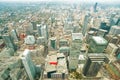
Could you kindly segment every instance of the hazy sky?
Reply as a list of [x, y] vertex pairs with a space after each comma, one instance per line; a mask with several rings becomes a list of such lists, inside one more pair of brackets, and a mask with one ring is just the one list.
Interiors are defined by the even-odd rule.
[[0, 1], [7, 1], [12, 2], [13, 1], [22, 2], [26, 1], [24, 2], [28, 1], [27, 2], [31, 1], [29, 2], [42, 1], [62, 1], [75, 2], [82, 2], [80, 1], [89, 2], [114, 2], [112, 3], [116, 2], [120, 2], [120, 0], [1, 0]]

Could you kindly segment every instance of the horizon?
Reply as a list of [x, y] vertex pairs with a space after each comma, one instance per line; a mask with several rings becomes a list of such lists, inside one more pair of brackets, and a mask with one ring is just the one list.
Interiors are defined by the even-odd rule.
[[115, 2], [120, 3], [120, 0], [0, 0], [0, 2], [68, 2], [72, 3], [83, 2], [98, 2], [107, 3], [105, 2], [110, 3], [114, 3], [112, 2], [117, 3]]

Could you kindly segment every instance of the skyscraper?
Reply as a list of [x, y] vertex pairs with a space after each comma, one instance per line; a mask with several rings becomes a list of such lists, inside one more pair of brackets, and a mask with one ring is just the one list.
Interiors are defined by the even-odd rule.
[[47, 25], [42, 25], [41, 28], [41, 36], [45, 38], [46, 42], [48, 39], [48, 29]]
[[114, 35], [120, 34], [120, 27], [115, 25], [116, 26], [112, 26], [109, 32], [109, 34]]
[[37, 26], [38, 35], [41, 36], [42, 36], [41, 33], [41, 25], [39, 24], [35, 25]]
[[47, 25], [37, 24], [37, 27], [38, 33], [40, 37], [44, 37], [46, 42], [48, 39], [48, 29]]
[[96, 2], [94, 6], [94, 12], [97, 12], [97, 8], [96, 10], [98, 3]]
[[84, 22], [83, 23], [82, 32], [83, 36], [85, 36], [88, 26], [88, 20], [89, 16], [87, 15], [85, 15]]
[[15, 40], [13, 41], [18, 41], [18, 38], [17, 33], [15, 29], [14, 28], [11, 32], [11, 37]]
[[2, 37], [5, 43], [8, 48], [13, 48], [11, 49], [16, 50], [16, 47], [13, 41], [13, 38], [8, 34], [4, 34]]
[[23, 53], [22, 57], [21, 58], [26, 71], [28, 75], [30, 80], [34, 80], [36, 74], [35, 65], [34, 65], [30, 56], [30, 52], [27, 48]]
[[83, 68], [83, 72], [84, 76], [92, 77], [96, 76], [101, 67], [102, 63], [105, 62], [107, 57], [103, 54], [89, 54], [85, 64]]

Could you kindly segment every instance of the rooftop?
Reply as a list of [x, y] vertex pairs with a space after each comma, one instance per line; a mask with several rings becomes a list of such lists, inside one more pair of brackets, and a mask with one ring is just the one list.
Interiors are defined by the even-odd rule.
[[103, 37], [99, 36], [93, 36], [92, 39], [94, 40], [96, 44], [101, 45], [106, 45], [107, 43], [107, 42]]

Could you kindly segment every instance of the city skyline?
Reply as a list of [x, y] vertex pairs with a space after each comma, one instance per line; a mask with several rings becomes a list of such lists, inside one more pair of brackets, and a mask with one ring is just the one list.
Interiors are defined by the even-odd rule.
[[120, 2], [119, 0], [0, 0], [0, 2], [39, 2], [44, 1], [48, 2], [55, 1], [68, 2], [105, 2], [109, 3], [114, 2]]

